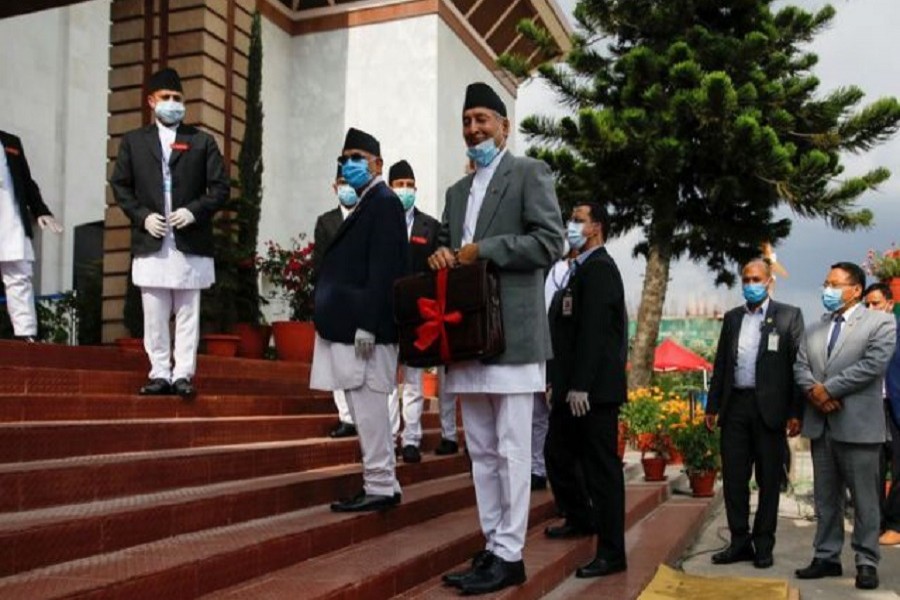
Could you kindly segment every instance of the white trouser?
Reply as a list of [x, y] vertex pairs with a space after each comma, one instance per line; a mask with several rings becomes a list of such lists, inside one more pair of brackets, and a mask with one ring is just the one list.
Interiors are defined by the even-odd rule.
[[472, 471], [481, 526], [486, 540], [486, 549], [505, 561], [521, 561], [527, 530], [530, 499], [531, 431], [533, 407], [533, 393], [515, 394], [460, 394], [467, 448], [472, 462]]
[[361, 387], [345, 391], [347, 402], [357, 429], [362, 456], [364, 487], [366, 494], [388, 496], [401, 491], [395, 475], [395, 459], [393, 439], [391, 432], [386, 393], [374, 391], [363, 383]]
[[[199, 337], [200, 303], [201, 291], [197, 289], [140, 288], [144, 314], [144, 346], [151, 364], [150, 379], [164, 379], [170, 381], [184, 378], [191, 379], [196, 372], [196, 359]], [[171, 364], [172, 353], [169, 326], [170, 317], [174, 313], [175, 319], [174, 370]]]
[[442, 367], [438, 367], [438, 393], [442, 438], [455, 442], [457, 441], [457, 423], [456, 396], [447, 392], [445, 384], [445, 369]]
[[37, 319], [34, 298], [34, 292], [32, 283], [33, 265], [32, 261], [26, 260], [0, 261], [0, 272], [5, 289], [7, 308], [12, 325], [16, 336], [37, 336]]
[[542, 392], [534, 392], [532, 427], [531, 456], [531, 473], [539, 476], [546, 477], [546, 469], [544, 455], [545, 443], [549, 426], [549, 408], [546, 401], [546, 395]]
[[400, 418], [400, 405], [399, 394], [400, 396], [399, 386], [395, 386], [391, 393], [389, 394], [387, 399], [389, 415], [389, 420], [391, 427], [391, 431], [393, 439], [396, 439], [400, 431], [400, 427], [401, 423]]
[[350, 412], [346, 398], [343, 390], [333, 390], [333, 399], [338, 411], [339, 419], [342, 423], [353, 425], [354, 423], [353, 418]]
[[403, 424], [402, 441], [402, 446], [412, 445], [419, 448], [422, 437], [422, 429], [421, 420], [424, 407], [424, 399], [422, 393], [422, 387], [423, 369], [403, 366], [402, 405]]

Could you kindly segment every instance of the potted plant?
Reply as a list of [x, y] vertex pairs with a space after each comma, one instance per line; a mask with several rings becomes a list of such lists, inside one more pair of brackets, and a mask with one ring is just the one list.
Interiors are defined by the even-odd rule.
[[873, 250], [869, 250], [863, 267], [867, 273], [888, 284], [895, 299], [900, 297], [900, 250], [893, 243], [891, 248], [883, 253]]
[[290, 321], [274, 321], [272, 325], [277, 355], [281, 360], [311, 362], [315, 335], [314, 325], [311, 321], [313, 314], [313, 268], [312, 255], [314, 243], [304, 243], [305, 234], [301, 234], [296, 238], [292, 239], [290, 247], [283, 247], [275, 241], [267, 241], [264, 255], [257, 258], [257, 269], [272, 286], [267, 298], [280, 300], [289, 308]]
[[689, 478], [694, 497], [708, 497], [714, 495], [714, 485], [720, 466], [720, 436], [718, 428], [712, 431], [708, 430], [701, 410], [694, 417], [686, 422], [674, 425], [671, 431], [673, 442], [682, 454], [684, 463], [684, 469]]
[[632, 389], [628, 395], [628, 401], [620, 408], [620, 419], [626, 424], [629, 440], [641, 453], [641, 459], [646, 481], [665, 481], [665, 469], [671, 446], [665, 427], [665, 421], [663, 409], [664, 394], [658, 387]]

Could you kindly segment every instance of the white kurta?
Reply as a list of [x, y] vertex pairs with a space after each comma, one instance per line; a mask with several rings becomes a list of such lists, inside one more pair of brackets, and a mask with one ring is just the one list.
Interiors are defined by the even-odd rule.
[[6, 153], [0, 149], [0, 262], [23, 261], [34, 261], [35, 258], [31, 241], [27, 236], [22, 221], [18, 204], [15, 199], [12, 178], [7, 161]]
[[[170, 226], [163, 240], [161, 249], [153, 254], [134, 257], [132, 268], [133, 281], [136, 286], [150, 288], [183, 289], [206, 289], [215, 283], [215, 274], [214, 261], [212, 257], [181, 253], [176, 247], [173, 229]], [[172, 151], [172, 145], [175, 141], [177, 126], [167, 127], [157, 123], [162, 151], [162, 171], [164, 186], [165, 211], [164, 216], [167, 221], [172, 211], [172, 177], [168, 162]]]

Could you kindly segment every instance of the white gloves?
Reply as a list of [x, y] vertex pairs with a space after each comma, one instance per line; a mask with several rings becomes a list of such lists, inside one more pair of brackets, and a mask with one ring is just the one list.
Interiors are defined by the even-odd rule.
[[374, 352], [375, 340], [375, 335], [362, 329], [357, 329], [355, 336], [355, 353], [357, 358], [368, 360]]
[[168, 229], [165, 219], [163, 216], [157, 213], [152, 213], [147, 216], [144, 222], [144, 228], [155, 238], [160, 238], [164, 237]]
[[590, 409], [590, 405], [587, 392], [574, 391], [570, 391], [567, 396], [566, 400], [574, 417], [581, 417], [587, 414]]
[[195, 216], [187, 209], [182, 207], [174, 211], [169, 218], [169, 223], [176, 229], [181, 229], [196, 222]]
[[48, 229], [52, 232], [58, 234], [63, 232], [63, 227], [53, 216], [49, 215], [44, 215], [37, 218], [37, 223], [43, 231]]

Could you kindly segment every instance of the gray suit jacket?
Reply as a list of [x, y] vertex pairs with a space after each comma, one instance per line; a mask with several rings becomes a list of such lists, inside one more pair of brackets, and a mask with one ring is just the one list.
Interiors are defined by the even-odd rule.
[[[478, 217], [473, 241], [478, 244], [480, 257], [495, 263], [500, 269], [501, 304], [506, 345], [506, 352], [488, 362], [500, 364], [522, 364], [543, 362], [551, 358], [552, 353], [544, 294], [544, 272], [562, 256], [564, 234], [561, 215], [550, 170], [546, 163], [534, 159], [514, 156], [508, 151], [502, 158], [489, 185]], [[461, 245], [468, 198], [474, 175], [469, 174], [447, 190], [438, 245], [458, 249]]]
[[800, 348], [794, 368], [795, 380], [803, 392], [817, 383], [822, 383], [832, 397], [841, 401], [842, 408], [826, 415], [807, 401], [805, 408], [802, 434], [808, 438], [816, 439], [823, 435], [827, 423], [833, 438], [838, 441], [856, 443], [882, 443], [885, 439], [885, 418], [883, 404], [883, 382], [886, 369], [894, 349], [896, 334], [895, 319], [889, 314], [859, 306], [855, 309], [846, 322], [830, 357], [827, 357], [827, 344], [832, 314], [828, 314], [807, 329], [805, 341]]

